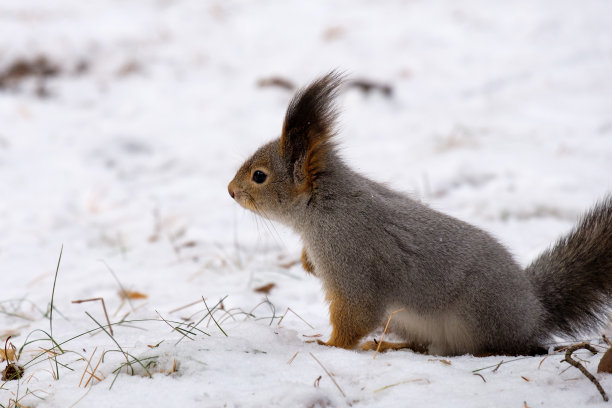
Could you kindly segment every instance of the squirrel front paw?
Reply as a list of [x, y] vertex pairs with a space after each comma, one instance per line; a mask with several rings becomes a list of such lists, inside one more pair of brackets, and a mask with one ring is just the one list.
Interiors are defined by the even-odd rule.
[[354, 345], [348, 344], [343, 345], [332, 341], [332, 339], [326, 342], [319, 339], [316, 340], [317, 344], [328, 347], [335, 347], [347, 349], [351, 349], [354, 348]]

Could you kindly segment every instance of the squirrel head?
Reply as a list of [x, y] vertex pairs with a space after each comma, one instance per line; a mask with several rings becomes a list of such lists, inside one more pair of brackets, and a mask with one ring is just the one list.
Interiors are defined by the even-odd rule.
[[277, 220], [286, 223], [292, 223], [296, 210], [310, 202], [317, 190], [319, 179], [333, 166], [334, 132], [334, 125], [337, 114], [333, 101], [342, 82], [342, 76], [336, 72], [332, 71], [296, 93], [289, 104], [285, 117], [280, 138], [274, 140], [259, 148], [240, 168], [228, 187], [229, 194], [242, 206], [266, 218]]

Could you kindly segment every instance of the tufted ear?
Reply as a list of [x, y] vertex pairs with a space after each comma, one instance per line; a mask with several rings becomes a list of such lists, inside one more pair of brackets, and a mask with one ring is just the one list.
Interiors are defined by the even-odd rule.
[[332, 138], [335, 132], [334, 127], [337, 116], [337, 111], [334, 105], [334, 99], [342, 82], [342, 77], [337, 71], [333, 71], [297, 92], [289, 104], [284, 121], [280, 144], [280, 154], [286, 161], [288, 171], [296, 184], [300, 185], [305, 189], [311, 189], [316, 183], [317, 176], [325, 170], [327, 153], [334, 148]]

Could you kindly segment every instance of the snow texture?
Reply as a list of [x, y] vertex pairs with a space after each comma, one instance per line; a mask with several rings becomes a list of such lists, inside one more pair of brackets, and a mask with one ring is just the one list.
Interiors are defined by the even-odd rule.
[[[300, 86], [336, 67], [352, 77], [390, 85], [393, 96], [351, 88], [341, 96], [340, 142], [345, 160], [363, 173], [495, 234], [524, 265], [573, 225], [578, 216], [612, 188], [612, 4], [609, 0], [429, 1], [307, 1], [97, 0], [3, 0], [0, 4], [0, 73], [6, 74], [16, 62], [48, 67], [45, 74], [6, 77], [0, 86], [0, 338], [24, 349], [18, 363], [27, 368], [21, 380], [0, 383], [0, 406], [55, 407], [400, 407], [541, 407], [607, 406], [591, 382], [557, 355], [546, 357], [435, 357], [400, 351], [382, 354], [326, 348], [311, 341], [328, 336], [331, 330], [320, 284], [300, 268], [300, 241], [291, 231], [257, 218], [231, 201], [226, 187], [240, 163], [264, 142], [278, 135], [291, 91], [278, 86], [260, 87], [259, 80], [277, 76]], [[63, 252], [54, 294], [53, 337], [65, 352], [54, 360], [50, 353], [49, 307], [61, 245]], [[73, 300], [103, 297], [114, 327], [114, 340], [98, 328], [106, 321], [99, 301], [73, 304]], [[118, 280], [124, 288], [149, 297], [122, 302]], [[592, 373], [602, 355], [578, 352]], [[267, 297], [253, 289], [269, 283], [276, 284]], [[612, 376], [596, 375], [611, 394]], [[119, 348], [132, 357], [133, 373], [126, 365]], [[103, 351], [107, 353], [92, 377], [87, 361], [95, 368]], [[213, 307], [216, 323], [205, 315]], [[590, 340], [602, 345], [599, 332]], [[338, 388], [316, 359], [332, 374]], [[196, 330], [185, 325], [201, 321]]]

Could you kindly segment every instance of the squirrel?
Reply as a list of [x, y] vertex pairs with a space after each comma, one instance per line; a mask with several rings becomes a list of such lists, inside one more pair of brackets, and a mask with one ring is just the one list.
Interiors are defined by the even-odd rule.
[[[483, 230], [440, 212], [353, 171], [339, 157], [334, 139], [338, 112], [334, 100], [343, 82], [343, 75], [333, 71], [298, 91], [288, 105], [280, 137], [260, 147], [240, 168], [228, 187], [230, 196], [243, 207], [271, 220], [285, 224], [299, 234], [304, 245], [302, 260], [303, 268], [320, 278], [328, 302], [332, 332], [329, 340], [320, 344], [348, 349], [356, 348], [360, 340], [379, 327], [394, 313], [389, 328], [406, 342], [406, 347], [436, 355], [529, 355], [545, 353], [553, 335], [577, 337], [605, 324], [605, 312], [612, 301], [612, 195], [608, 195], [583, 216], [575, 228], [523, 269], [497, 240]], [[372, 350], [377, 342], [367, 342], [361, 348]], [[400, 348], [387, 343], [386, 348]]]

